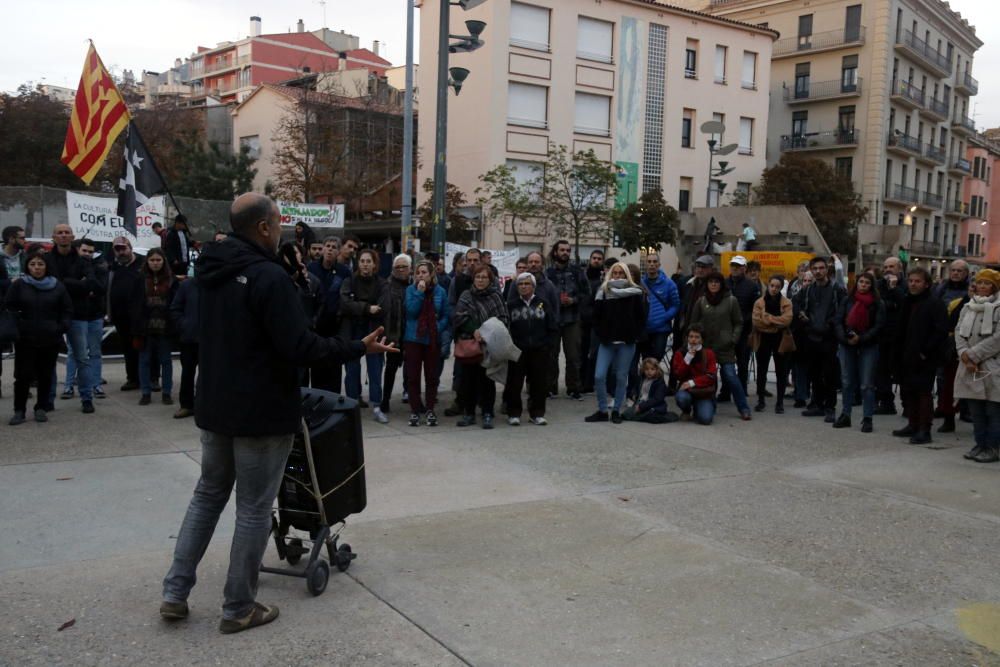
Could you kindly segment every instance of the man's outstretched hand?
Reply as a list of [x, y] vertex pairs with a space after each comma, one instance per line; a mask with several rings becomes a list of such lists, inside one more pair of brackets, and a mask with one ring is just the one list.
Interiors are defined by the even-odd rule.
[[383, 335], [384, 331], [384, 327], [380, 326], [362, 339], [365, 346], [365, 350], [366, 354], [376, 354], [386, 352], [398, 354], [399, 350], [394, 343], [387, 343], [386, 339]]

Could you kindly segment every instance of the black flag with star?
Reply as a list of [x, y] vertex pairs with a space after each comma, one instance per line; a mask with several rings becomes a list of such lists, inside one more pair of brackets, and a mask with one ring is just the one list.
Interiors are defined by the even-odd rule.
[[124, 227], [133, 237], [138, 238], [136, 218], [137, 208], [147, 203], [151, 197], [168, 189], [134, 123], [130, 121], [127, 128], [122, 174], [119, 185], [117, 214], [124, 219]]

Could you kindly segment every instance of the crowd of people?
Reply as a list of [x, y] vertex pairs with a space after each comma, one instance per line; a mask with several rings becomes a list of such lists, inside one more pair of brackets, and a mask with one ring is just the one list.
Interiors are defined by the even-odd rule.
[[[442, 412], [461, 427], [495, 428], [500, 412], [509, 426], [521, 426], [526, 404], [528, 423], [546, 425], [546, 403], [559, 395], [560, 380], [567, 399], [581, 401], [593, 393], [596, 405], [586, 422], [641, 421], [660, 424], [682, 419], [711, 425], [720, 405], [731, 402], [742, 421], [769, 409], [784, 415], [787, 400], [806, 417], [823, 419], [835, 429], [851, 428], [855, 407], [861, 407], [860, 431], [873, 433], [875, 416], [897, 414], [897, 388], [906, 425], [891, 432], [913, 444], [931, 443], [934, 419], [941, 420], [937, 432], [954, 432], [957, 418], [973, 423], [976, 444], [965, 456], [980, 463], [1000, 460], [1000, 342], [1000, 273], [985, 268], [972, 277], [964, 260], [950, 263], [947, 279], [935, 284], [928, 272], [892, 257], [855, 275], [850, 288], [827, 257], [817, 256], [799, 266], [795, 276], [761, 275], [761, 265], [735, 254], [724, 277], [711, 254], [697, 257], [690, 275], [666, 275], [656, 254], [644, 255], [641, 266], [619, 262], [594, 249], [583, 266], [573, 261], [571, 243], [557, 240], [546, 257], [536, 250], [519, 259], [514, 275], [502, 279], [487, 252], [473, 249], [455, 257], [450, 268], [439, 255], [398, 254], [384, 278], [380, 255], [353, 236], [319, 238], [307, 225], [298, 225], [294, 239], [281, 244], [276, 257], [295, 287], [311, 329], [317, 334], [358, 340], [379, 327], [402, 354], [370, 353], [343, 363], [300, 368], [300, 383], [354, 397], [381, 424], [392, 419], [392, 395], [399, 380], [410, 426], [438, 426], [443, 362], [453, 356], [452, 399]], [[23, 229], [4, 228], [0, 283], [8, 331], [16, 323], [13, 426], [25, 422], [30, 388], [37, 390], [33, 417], [45, 422], [57, 396], [56, 357], [64, 340], [68, 354], [61, 398], [79, 397], [84, 413], [93, 413], [95, 399], [102, 398], [101, 347], [105, 321], [116, 327], [125, 359], [125, 391], [139, 390], [139, 405], [149, 405], [157, 392], [163, 404], [173, 404], [172, 352], [180, 351], [179, 419], [194, 415], [198, 359], [199, 273], [189, 255], [195, 247], [181, 215], [157, 247], [139, 257], [126, 237], [115, 238], [111, 259], [96, 257], [92, 240], [75, 240], [68, 224], [55, 227], [51, 251], [24, 247]], [[227, 242], [222, 233], [212, 243]]]

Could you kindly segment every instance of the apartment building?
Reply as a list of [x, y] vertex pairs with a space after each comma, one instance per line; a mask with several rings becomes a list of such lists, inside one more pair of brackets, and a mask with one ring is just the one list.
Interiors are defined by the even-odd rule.
[[[480, 175], [501, 163], [511, 166], [520, 179], [530, 180], [546, 157], [548, 142], [565, 145], [575, 152], [591, 149], [602, 159], [615, 163], [623, 175], [621, 201], [634, 201], [645, 191], [661, 188], [668, 203], [683, 211], [719, 203], [720, 182], [724, 182], [723, 204], [738, 190], [748, 191], [765, 167], [771, 51], [777, 33], [765, 28], [646, 0], [532, 0], [528, 2], [493, 0], [469, 11], [452, 10], [452, 34], [464, 33], [463, 20], [476, 19], [486, 21], [485, 46], [477, 51], [452, 55], [450, 64], [471, 70], [459, 96], [450, 93], [448, 120], [448, 179], [472, 199]], [[424, 92], [419, 123], [421, 162], [418, 181], [432, 177], [436, 110], [436, 76], [439, 0], [422, 2], [419, 85]], [[737, 144], [730, 156], [718, 157], [734, 170], [722, 179], [710, 179], [709, 138], [721, 145]], [[499, 248], [511, 240], [505, 229], [486, 229], [484, 244]], [[703, 135], [699, 127], [710, 120], [722, 121], [726, 128], [722, 136]], [[536, 236], [521, 247], [540, 247], [547, 240]]]
[[[942, 0], [711, 0], [704, 9], [718, 16], [765, 25], [782, 33], [773, 50], [768, 163], [773, 165], [785, 151], [803, 152], [829, 162], [838, 172], [851, 178], [869, 211], [868, 224], [859, 229], [865, 263], [897, 252], [903, 246], [914, 258], [939, 271], [962, 247], [963, 222], [969, 215], [962, 198], [971, 170], [966, 154], [976, 128], [969, 116], [972, 96], [978, 93], [978, 83], [971, 75], [973, 55], [982, 45], [972, 26]], [[893, 225], [907, 229], [886, 230]]]

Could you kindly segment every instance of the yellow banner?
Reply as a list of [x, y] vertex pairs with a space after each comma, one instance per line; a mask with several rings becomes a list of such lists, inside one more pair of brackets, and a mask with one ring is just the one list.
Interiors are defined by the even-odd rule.
[[781, 273], [789, 282], [797, 276], [797, 267], [800, 262], [810, 260], [814, 255], [810, 253], [787, 251], [744, 251], [740, 252], [725, 252], [721, 254], [721, 272], [728, 277], [730, 263], [733, 256], [741, 255], [749, 261], [758, 261], [761, 265], [761, 280], [766, 282], [771, 275]]

